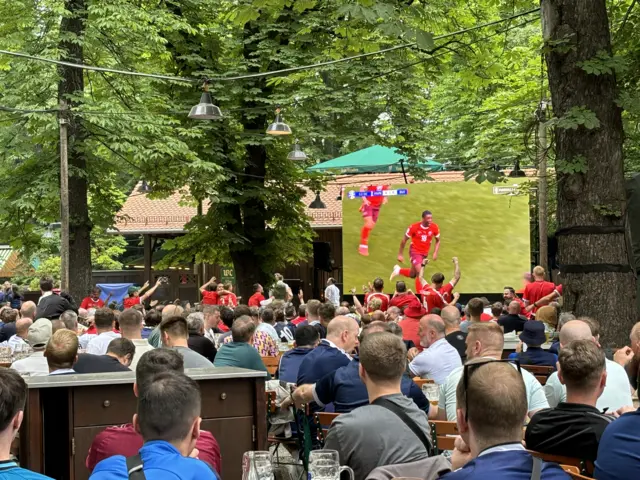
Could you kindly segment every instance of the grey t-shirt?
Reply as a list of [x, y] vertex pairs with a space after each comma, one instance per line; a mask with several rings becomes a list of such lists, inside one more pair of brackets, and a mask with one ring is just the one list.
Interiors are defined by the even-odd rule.
[[212, 367], [214, 366], [208, 359], [196, 352], [186, 347], [178, 346], [173, 348], [181, 353], [184, 359], [184, 368], [193, 368]]
[[[408, 426], [394, 413], [381, 406], [375, 405], [366, 405], [341, 415], [334, 420], [326, 438], [325, 449], [338, 451], [341, 464], [351, 467], [354, 471], [356, 480], [364, 480], [371, 471], [379, 466], [408, 463], [424, 459], [428, 456], [423, 444]], [[392, 394], [384, 397], [402, 408], [424, 432], [427, 438], [431, 438], [426, 414], [418, 408], [411, 399], [401, 394]]]

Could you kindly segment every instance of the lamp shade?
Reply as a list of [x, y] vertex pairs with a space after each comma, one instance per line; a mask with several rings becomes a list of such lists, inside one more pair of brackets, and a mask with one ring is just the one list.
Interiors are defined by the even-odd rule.
[[272, 135], [288, 135], [292, 134], [291, 128], [284, 122], [280, 113], [278, 109], [276, 115], [274, 122], [270, 124], [266, 132], [267, 134]]
[[208, 91], [204, 91], [201, 96], [200, 102], [192, 108], [188, 116], [190, 119], [207, 120], [214, 120], [221, 119], [223, 116], [220, 109], [212, 103], [212, 99], [210, 94]]
[[307, 159], [307, 155], [303, 152], [297, 140], [296, 141], [292, 151], [288, 154], [287, 158], [288, 160], [297, 161], [303, 161]]
[[325, 209], [326, 207], [325, 203], [321, 200], [319, 192], [316, 192], [316, 197], [311, 203], [309, 206], [310, 209]]

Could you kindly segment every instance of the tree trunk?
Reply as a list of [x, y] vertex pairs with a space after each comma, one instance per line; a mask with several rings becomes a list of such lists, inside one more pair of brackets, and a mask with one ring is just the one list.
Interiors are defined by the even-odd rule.
[[[87, 167], [86, 157], [83, 151], [83, 145], [86, 138], [86, 132], [79, 117], [71, 115], [68, 127], [69, 198], [70, 237], [69, 246], [69, 277], [70, 293], [78, 301], [85, 296], [92, 282], [90, 233], [91, 227], [88, 210], [86, 171]], [[83, 63], [83, 43], [87, 17], [87, 6], [85, 0], [65, 0], [66, 13], [61, 20], [60, 29], [60, 42], [61, 60], [77, 63]], [[58, 99], [66, 98], [71, 108], [79, 104], [73, 98], [82, 98], [84, 91], [83, 69], [59, 66]]]
[[546, 58], [554, 115], [560, 119], [576, 107], [585, 107], [597, 116], [600, 126], [590, 129], [581, 126], [576, 129], [556, 128], [557, 213], [559, 260], [564, 288], [565, 311], [573, 311], [576, 315], [594, 317], [601, 325], [601, 344], [608, 346], [619, 346], [627, 343], [630, 330], [637, 319], [635, 278], [630, 268], [624, 224], [626, 203], [622, 153], [623, 129], [620, 109], [616, 104], [616, 80], [614, 75], [589, 75], [577, 63], [595, 58], [600, 51], [611, 52], [610, 35], [605, 0], [542, 0], [543, 32], [548, 51]]

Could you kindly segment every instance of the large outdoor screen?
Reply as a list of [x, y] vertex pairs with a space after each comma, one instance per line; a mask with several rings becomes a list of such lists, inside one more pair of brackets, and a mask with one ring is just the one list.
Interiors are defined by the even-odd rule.
[[[461, 182], [434, 182], [419, 184], [348, 186], [343, 190], [343, 219], [344, 293], [355, 287], [360, 294], [362, 286], [379, 276], [385, 280], [385, 292], [393, 293], [396, 280], [404, 280], [415, 293], [415, 280], [406, 277], [413, 262], [417, 271], [425, 257], [429, 260], [423, 275], [428, 282], [435, 272], [444, 273], [446, 283], [453, 277], [453, 256], [458, 258], [462, 276], [456, 290], [461, 293], [501, 293], [506, 285], [517, 288], [521, 286], [523, 273], [530, 270], [530, 246], [529, 201], [527, 195], [516, 195], [517, 182], [496, 184], [459, 181]], [[401, 243], [408, 233], [410, 237], [406, 242], [402, 263], [398, 258]], [[396, 265], [404, 269], [390, 282], [389, 278]], [[440, 244], [437, 259], [433, 255], [439, 239]]]

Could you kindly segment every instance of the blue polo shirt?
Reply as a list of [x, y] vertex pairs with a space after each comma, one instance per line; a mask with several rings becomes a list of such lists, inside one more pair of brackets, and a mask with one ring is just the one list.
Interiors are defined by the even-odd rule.
[[281, 358], [278, 371], [279, 377], [278, 375], [279, 380], [290, 383], [297, 383], [299, 369], [302, 362], [308, 354], [312, 352], [313, 348], [298, 347], [284, 353], [284, 354]]
[[[216, 473], [203, 461], [196, 459], [182, 456], [176, 448], [168, 442], [158, 440], [146, 442], [139, 451], [143, 464], [143, 470], [147, 479], [202, 480], [218, 480]], [[126, 458], [120, 454], [108, 458], [98, 463], [90, 476], [90, 480], [128, 480], [129, 476], [126, 465]]]
[[634, 412], [627, 413], [621, 416], [613, 422], [605, 429], [600, 441], [595, 467], [594, 477], [600, 480], [636, 479], [640, 477], [640, 433], [640, 408]]
[[550, 353], [539, 347], [527, 347], [527, 351], [520, 353], [513, 353], [509, 355], [509, 359], [518, 359], [521, 365], [553, 366], [555, 370], [558, 359], [557, 355]]
[[7, 460], [5, 461], [0, 461], [0, 479], [5, 480], [52, 480], [51, 478], [35, 472], [22, 468], [13, 460]]
[[[336, 413], [347, 413], [358, 407], [370, 404], [366, 388], [359, 375], [359, 359], [355, 357], [350, 363], [334, 372], [327, 375], [317, 382], [314, 389], [314, 399], [321, 406], [333, 403]], [[420, 409], [428, 412], [429, 402], [419, 387], [407, 376], [403, 376], [401, 383], [401, 393], [412, 399]]]
[[343, 351], [337, 348], [324, 338], [318, 346], [309, 353], [300, 364], [296, 383], [299, 385], [315, 383], [329, 373], [335, 372], [339, 368], [347, 365], [351, 360], [349, 356]]

